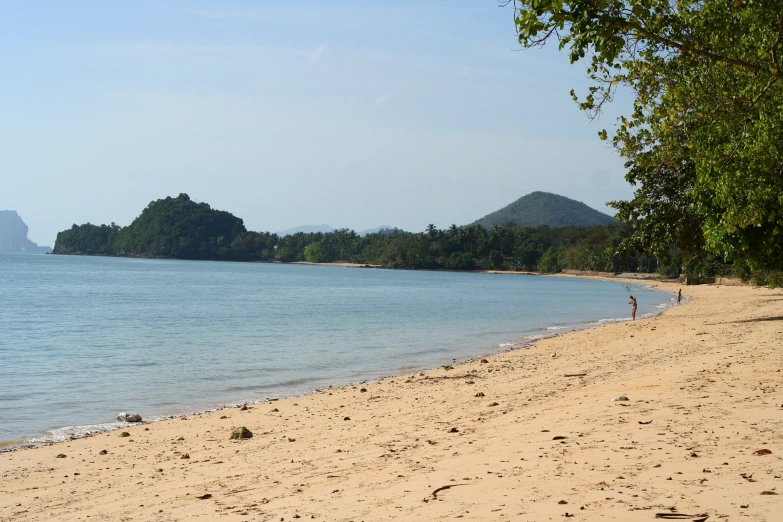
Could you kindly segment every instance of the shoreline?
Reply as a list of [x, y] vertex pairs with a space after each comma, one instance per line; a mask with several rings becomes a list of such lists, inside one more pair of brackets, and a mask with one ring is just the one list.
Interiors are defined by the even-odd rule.
[[[25, 449], [50, 446], [109, 433], [132, 427], [226, 411], [245, 405], [252, 406], [281, 400], [301, 398], [320, 393], [323, 387], [275, 395], [261, 399], [242, 399], [210, 404], [203, 408], [190, 411], [151, 414], [141, 423], [108, 422], [50, 428], [38, 436], [32, 435], [26, 438], [4, 441], [0, 440], [0, 455]], [[388, 379], [413, 376], [418, 373], [435, 371], [446, 366], [456, 367], [488, 357], [493, 357], [506, 353], [534, 348], [537, 342], [606, 325], [627, 322], [630, 318], [603, 318], [585, 323], [555, 324], [538, 327], [532, 330], [540, 333], [523, 335], [516, 340], [501, 343], [488, 350], [457, 359], [449, 359], [450, 363], [411, 369], [401, 369], [379, 377], [375, 375], [347, 381], [336, 381], [325, 385], [329, 389], [341, 389], [354, 386], [381, 382]], [[575, 276], [567, 274], [546, 274], [555, 277], [590, 279], [627, 283], [652, 288], [648, 281], [586, 276]], [[72, 436], [58, 440], [44, 440], [51, 431], [64, 430], [68, 428], [91, 428], [77, 436]], [[639, 320], [658, 316], [676, 304], [663, 302], [656, 305], [656, 311], [638, 316]], [[356, 267], [362, 268], [366, 266], [355, 264], [294, 262], [284, 264], [300, 264]], [[526, 272], [510, 272], [478, 271], [474, 273], [505, 273], [513, 275], [539, 275]]]
[[[472, 520], [561, 520], [567, 513], [576, 520], [651, 520], [656, 512], [708, 513], [712, 519], [774, 521], [781, 508], [780, 496], [763, 493], [783, 489], [783, 365], [778, 352], [783, 333], [783, 291], [748, 287], [682, 286], [684, 294], [695, 299], [653, 318], [605, 325], [538, 341], [532, 349], [507, 352], [446, 369], [395, 377], [366, 384], [325, 390], [308, 396], [126, 428], [131, 437], [121, 438], [115, 432], [0, 455], [0, 487], [12, 502], [0, 506], [0, 520], [84, 520], [86, 516], [114, 520], [290, 520], [296, 517], [326, 520], [437, 519], [459, 517]], [[244, 425], [255, 434], [250, 440], [229, 441], [230, 431]], [[644, 282], [658, 289], [676, 291], [679, 284]], [[611, 400], [621, 395], [629, 396], [626, 402]]]
[[116, 254], [86, 254], [79, 252], [57, 252], [53, 251], [46, 254], [66, 256], [128, 259], [168, 260], [173, 261], [245, 263], [251, 263], [286, 265], [326, 266], [352, 268], [366, 268], [390, 270], [401, 270], [433, 272], [478, 273], [541, 276], [564, 276], [591, 279], [627, 279], [637, 281], [672, 281], [667, 279], [663, 279], [656, 273], [629, 273], [618, 273], [613, 276], [607, 276], [605, 272], [598, 272], [582, 271], [578, 274], [558, 273], [544, 273], [535, 271], [486, 269], [416, 268], [405, 266], [397, 267], [374, 264], [339, 261], [333, 262], [283, 261], [268, 259], [261, 259], [251, 260], [210, 258], [193, 259], [159, 256], [131, 254], [120, 255]]

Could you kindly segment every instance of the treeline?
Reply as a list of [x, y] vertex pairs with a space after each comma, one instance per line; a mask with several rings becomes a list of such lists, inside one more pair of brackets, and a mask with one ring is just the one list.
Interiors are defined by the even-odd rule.
[[656, 260], [642, 255], [620, 258], [613, 254], [617, 246], [631, 233], [630, 228], [620, 224], [601, 225], [590, 227], [519, 227], [510, 223], [487, 228], [477, 224], [460, 227], [453, 225], [447, 229], [438, 229], [431, 224], [421, 233], [400, 232], [372, 234], [361, 238], [350, 230], [339, 230], [324, 234], [297, 234], [280, 238], [275, 260], [322, 262], [349, 261], [397, 268], [462, 270], [493, 269], [535, 270], [543, 272], [557, 272], [563, 269], [598, 271], [654, 271], [658, 269]]
[[422, 233], [388, 230], [362, 236], [352, 230], [342, 229], [326, 233], [299, 233], [282, 237], [273, 233], [248, 231], [240, 219], [227, 212], [212, 209], [208, 204], [194, 202], [184, 193], [175, 198], [170, 197], [152, 202], [128, 227], [109, 225], [76, 225], [58, 234], [54, 252], [61, 254], [72, 254], [241, 261], [320, 262], [351, 262], [397, 268], [473, 270], [480, 269], [508, 269], [556, 272], [565, 269], [593, 271], [668, 272], [670, 276], [679, 274], [679, 265], [660, 267], [656, 259], [640, 253], [621, 257], [615, 255], [619, 245], [633, 233], [631, 227], [620, 222], [589, 227], [519, 227], [511, 223], [486, 228], [477, 224], [439, 229], [430, 224]]

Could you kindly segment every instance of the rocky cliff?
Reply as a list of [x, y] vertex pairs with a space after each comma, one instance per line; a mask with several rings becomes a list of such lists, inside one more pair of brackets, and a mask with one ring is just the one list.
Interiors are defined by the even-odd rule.
[[0, 211], [0, 252], [15, 252], [38, 253], [45, 253], [51, 251], [51, 247], [39, 246], [27, 238], [28, 228], [16, 211], [10, 210]]

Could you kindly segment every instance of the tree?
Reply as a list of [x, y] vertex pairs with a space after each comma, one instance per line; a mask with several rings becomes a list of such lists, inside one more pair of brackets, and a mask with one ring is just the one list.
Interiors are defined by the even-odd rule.
[[705, 255], [704, 250], [703, 218], [696, 205], [693, 189], [696, 179], [695, 164], [686, 158], [675, 162], [668, 162], [659, 157], [658, 150], [654, 149], [646, 153], [650, 157], [637, 164], [630, 164], [626, 180], [637, 188], [631, 201], [614, 201], [609, 203], [618, 211], [617, 216], [620, 220], [632, 223], [635, 233], [620, 245], [625, 255], [638, 250], [648, 251], [667, 264], [672, 262], [671, 255], [685, 253], [687, 265]]
[[544, 254], [541, 258], [538, 264], [538, 268], [540, 272], [548, 273], [552, 273], [559, 272], [562, 268], [558, 260], [558, 252], [554, 247], [550, 247]]
[[453, 253], [444, 263], [445, 268], [457, 270], [473, 270], [475, 267], [475, 262], [471, 254], [467, 253]]
[[[595, 83], [583, 98], [571, 95], [592, 118], [599, 115], [604, 104], [611, 101], [618, 88], [628, 88], [635, 96], [632, 113], [619, 119], [620, 124], [610, 140], [627, 162], [629, 181], [641, 184], [632, 202], [615, 202], [620, 217], [631, 219], [637, 226], [636, 245], [662, 252], [675, 240], [696, 255], [701, 248], [753, 271], [783, 268], [783, 4], [778, 0], [519, 0], [516, 21], [520, 43], [525, 47], [539, 46], [556, 39], [561, 49], [567, 48], [572, 63], [588, 57], [588, 74]], [[611, 138], [605, 130], [600, 133], [602, 140]]]
[[317, 242], [314, 242], [305, 247], [304, 252], [304, 256], [306, 261], [314, 263], [321, 263], [329, 261], [328, 255], [323, 250], [321, 243]]

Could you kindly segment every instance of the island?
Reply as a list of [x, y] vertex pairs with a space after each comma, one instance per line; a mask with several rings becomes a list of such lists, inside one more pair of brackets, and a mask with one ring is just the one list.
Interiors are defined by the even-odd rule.
[[39, 246], [28, 238], [28, 227], [15, 210], [4, 210], [0, 212], [0, 252], [25, 253], [49, 253], [52, 249], [47, 246]]

